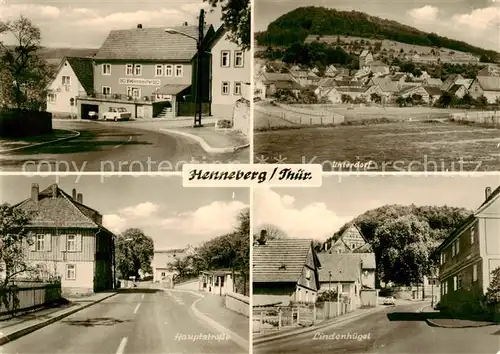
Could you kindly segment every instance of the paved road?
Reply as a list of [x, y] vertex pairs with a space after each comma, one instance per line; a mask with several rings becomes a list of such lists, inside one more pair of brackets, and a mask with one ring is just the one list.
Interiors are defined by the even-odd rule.
[[249, 159], [249, 149], [244, 149], [235, 153], [219, 154], [208, 154], [193, 140], [180, 136], [135, 128], [129, 124], [122, 126], [113, 122], [94, 122], [54, 121], [54, 128], [76, 130], [81, 132], [81, 136], [72, 140], [5, 153], [0, 156], [0, 171], [50, 172], [160, 172], [181, 171], [183, 163], [212, 163], [216, 162], [227, 163], [234, 162], [247, 163]]
[[188, 335], [221, 335], [194, 314], [190, 307], [198, 298], [194, 294], [182, 293], [169, 294], [151, 289], [133, 293], [119, 294], [81, 311], [60, 321], [20, 338], [0, 348], [0, 353], [5, 354], [107, 354], [117, 354], [214, 353], [242, 353], [245, 351], [231, 340], [191, 340]]
[[[473, 354], [487, 353], [494, 354], [500, 350], [500, 326], [463, 329], [451, 329], [431, 327], [422, 320], [421, 314], [415, 312], [422, 308], [422, 304], [415, 304], [402, 306], [390, 307], [380, 312], [374, 313], [346, 324], [322, 329], [316, 332], [303, 334], [255, 346], [253, 350], [254, 354], [273, 353], [329, 353], [342, 354], [375, 353], [380, 354], [391, 353], [405, 354], [412, 353], [441, 354], [462, 353]], [[344, 335], [344, 339], [335, 339], [331, 334]], [[347, 334], [351, 334], [351, 338], [367, 338], [363, 340], [347, 339]], [[329, 337], [320, 337], [321, 333]]]

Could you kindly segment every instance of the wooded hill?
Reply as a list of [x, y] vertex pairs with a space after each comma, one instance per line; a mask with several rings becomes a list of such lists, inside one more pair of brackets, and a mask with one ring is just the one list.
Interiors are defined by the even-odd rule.
[[386, 39], [414, 45], [443, 48], [475, 54], [481, 57], [482, 62], [496, 62], [500, 57], [498, 52], [477, 47], [462, 41], [455, 40], [432, 33], [428, 33], [395, 21], [380, 18], [356, 11], [341, 11], [320, 7], [309, 6], [295, 9], [281, 16], [269, 24], [266, 31], [256, 33], [255, 37], [258, 45], [265, 46], [289, 46], [294, 43], [303, 41], [310, 35], [318, 36], [333, 35], [356, 36], [381, 40]]

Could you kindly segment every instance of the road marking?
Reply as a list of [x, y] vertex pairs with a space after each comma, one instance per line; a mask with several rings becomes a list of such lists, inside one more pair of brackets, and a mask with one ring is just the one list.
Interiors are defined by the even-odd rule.
[[140, 306], [140, 303], [138, 303], [134, 310], [134, 314], [136, 314]]
[[142, 294], [141, 299], [144, 299], [145, 295], [146, 294]]
[[123, 337], [117, 350], [116, 354], [123, 354], [127, 343], [128, 339], [127, 337]]
[[119, 144], [119, 145], [114, 146], [114, 150], [115, 149], [123, 145], [128, 143], [132, 140], [132, 136], [129, 136], [128, 140], [127, 141], [127, 142]]

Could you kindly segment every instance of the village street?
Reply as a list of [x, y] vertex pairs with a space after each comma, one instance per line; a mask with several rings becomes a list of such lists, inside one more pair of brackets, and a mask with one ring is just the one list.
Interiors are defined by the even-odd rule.
[[243, 162], [248, 161], [248, 149], [244, 149], [234, 153], [211, 154], [206, 152], [195, 140], [174, 134], [136, 127], [134, 123], [122, 122], [113, 123], [99, 122], [64, 121], [53, 121], [53, 128], [78, 131], [81, 135], [73, 139], [0, 154], [0, 171], [45, 172], [94, 172], [98, 171], [109, 172], [171, 172], [175, 170], [180, 171], [184, 162], [205, 163], [216, 162], [229, 163], [233, 161]]
[[[500, 326], [456, 329], [431, 327], [423, 319], [423, 314], [417, 313], [423, 307], [422, 302], [417, 302], [408, 305], [390, 306], [385, 309], [347, 323], [321, 329], [316, 332], [309, 332], [254, 346], [254, 354], [273, 353], [374, 353], [380, 354], [387, 353], [496, 353], [500, 348]], [[318, 335], [347, 334], [364, 336], [369, 335], [366, 340], [319, 339]]]
[[67, 354], [100, 353], [120, 354], [153, 353], [239, 353], [247, 352], [222, 333], [219, 333], [196, 315], [191, 306], [199, 297], [187, 292], [167, 292], [151, 289], [135, 289], [129, 293], [120, 293], [112, 297], [5, 345], [0, 348], [0, 354], [20, 353], [24, 354], [35, 353]]

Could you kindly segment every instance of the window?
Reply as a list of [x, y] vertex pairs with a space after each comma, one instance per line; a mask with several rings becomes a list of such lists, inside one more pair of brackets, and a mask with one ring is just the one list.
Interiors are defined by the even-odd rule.
[[67, 235], [66, 240], [66, 250], [69, 251], [75, 251], [76, 249], [76, 235]]
[[134, 75], [137, 76], [142, 76], [142, 65], [138, 64], [137, 63], [134, 67]]
[[141, 96], [141, 92], [140, 88], [136, 87], [127, 87], [127, 96], [135, 98], [139, 98]]
[[476, 282], [478, 279], [478, 268], [477, 264], [474, 264], [473, 267], [473, 282]]
[[457, 255], [459, 252], [460, 240], [459, 238], [456, 242], [456, 246], [455, 247], [456, 251], [455, 251]]
[[234, 54], [234, 67], [239, 68], [243, 68], [244, 64], [244, 60], [243, 51], [235, 51]]
[[57, 98], [57, 95], [52, 93], [50, 94], [48, 94], [48, 101], [49, 103], [53, 103], [56, 102]]
[[475, 228], [473, 225], [472, 228], [470, 230], [470, 243], [473, 244], [474, 244], [475, 240]]
[[165, 65], [165, 76], [170, 77], [174, 76], [173, 75], [173, 65]]
[[62, 85], [70, 85], [70, 76], [62, 76]]
[[175, 77], [182, 77], [183, 75], [183, 66], [181, 65], [176, 65], [175, 68]]
[[226, 82], [222, 82], [222, 86], [221, 90], [223, 95], [229, 95], [230, 90], [230, 86], [229, 82], [225, 81]]
[[102, 86], [102, 94], [105, 95], [110, 95], [111, 93], [111, 87], [107, 86]]
[[72, 264], [67, 264], [66, 267], [66, 279], [69, 280], [75, 280], [76, 278], [76, 265]]
[[131, 76], [134, 75], [134, 64], [127, 64], [125, 71], [125, 73], [127, 76]]
[[241, 82], [235, 82], [234, 89], [234, 95], [241, 96], [242, 92], [241, 91], [242, 86]]
[[163, 76], [163, 65], [156, 65], [155, 74], [155, 76]]
[[163, 277], [167, 274], [165, 272], [161, 272], [161, 276]]
[[458, 286], [458, 281], [457, 276], [454, 276], [453, 279], [453, 290], [456, 291]]
[[463, 288], [462, 287], [462, 276], [460, 273], [457, 277], [457, 289]]
[[230, 51], [221, 51], [221, 67], [230, 67]]
[[37, 251], [44, 251], [45, 249], [45, 235], [38, 235], [36, 236], [35, 249]]
[[111, 65], [109, 64], [102, 64], [102, 75], [111, 75]]

